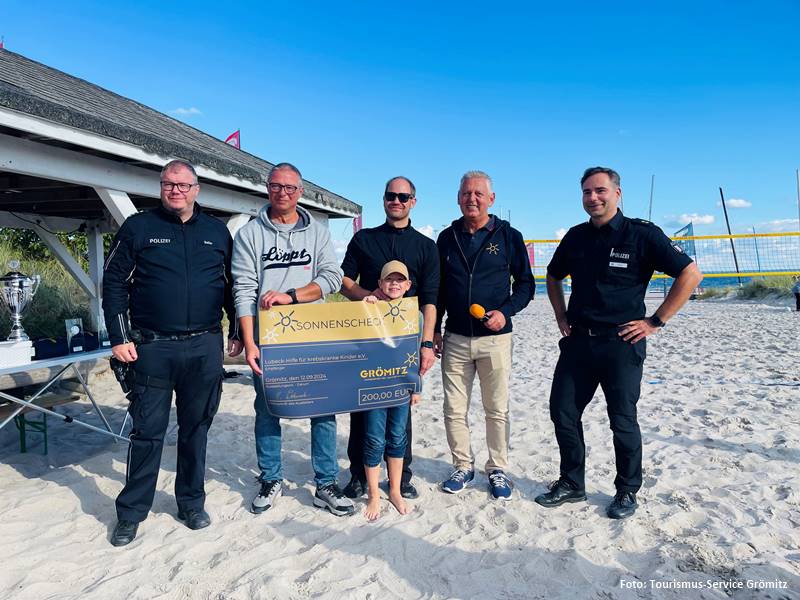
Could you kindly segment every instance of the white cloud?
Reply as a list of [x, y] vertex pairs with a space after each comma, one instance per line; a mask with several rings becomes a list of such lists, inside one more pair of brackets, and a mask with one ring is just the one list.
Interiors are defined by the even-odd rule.
[[182, 108], [177, 108], [170, 112], [176, 115], [183, 116], [191, 116], [203, 114], [199, 109], [195, 107], [184, 108], [180, 107]]
[[758, 223], [755, 226], [757, 233], [770, 233], [791, 232], [800, 231], [800, 225], [797, 218], [790, 218], [788, 219], [781, 219]]
[[435, 240], [435, 229], [432, 225], [428, 224], [418, 228], [415, 227], [418, 231], [427, 237], [431, 239]]
[[[733, 198], [726, 200], [726, 206], [729, 208], [737, 208], [735, 209], [744, 208], [748, 208], [752, 207], [752, 203], [744, 199]], [[718, 208], [722, 206], [722, 202], [718, 200], [717, 204]]]
[[564, 237], [568, 230], [567, 229], [562, 227], [562, 228], [557, 229], [555, 233], [556, 239], [560, 240]]
[[695, 225], [709, 225], [715, 223], [715, 217], [712, 215], [702, 215], [695, 213], [686, 213], [679, 215], [670, 215], [665, 218], [665, 224], [669, 226], [684, 226], [692, 223]]

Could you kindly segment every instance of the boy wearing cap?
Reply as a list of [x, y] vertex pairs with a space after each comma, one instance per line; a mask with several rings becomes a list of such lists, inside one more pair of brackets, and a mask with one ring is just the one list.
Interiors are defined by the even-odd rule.
[[[401, 494], [401, 483], [404, 457], [408, 440], [406, 430], [410, 409], [409, 402], [399, 406], [373, 409], [366, 413], [366, 426], [364, 444], [364, 465], [367, 483], [368, 502], [364, 513], [369, 521], [376, 521], [380, 514], [379, 480], [380, 474], [380, 464], [385, 452], [389, 482], [389, 499], [400, 514], [407, 514], [409, 509]], [[401, 261], [393, 260], [386, 263], [382, 268], [378, 286], [382, 293], [391, 300], [402, 298], [412, 285], [407, 267]], [[410, 405], [419, 403], [420, 393], [411, 393]], [[363, 298], [363, 302], [374, 303], [379, 300], [376, 296], [370, 295]]]

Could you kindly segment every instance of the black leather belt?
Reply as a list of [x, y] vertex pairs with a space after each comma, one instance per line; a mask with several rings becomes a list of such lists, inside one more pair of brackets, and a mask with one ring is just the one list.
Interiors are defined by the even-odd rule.
[[146, 342], [155, 341], [181, 341], [211, 333], [221, 333], [221, 328], [219, 327], [209, 329], [190, 332], [177, 334], [168, 334], [146, 330], [140, 330], [142, 340]]
[[592, 327], [590, 328], [578, 325], [571, 325], [571, 335], [590, 337], [617, 337], [620, 330], [620, 328], [615, 326], [613, 327]]

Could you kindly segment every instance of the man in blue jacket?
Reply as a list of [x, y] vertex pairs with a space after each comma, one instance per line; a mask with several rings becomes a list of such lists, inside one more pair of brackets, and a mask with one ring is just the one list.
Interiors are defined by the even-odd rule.
[[[534, 295], [535, 287], [527, 252], [522, 235], [508, 223], [488, 213], [495, 200], [491, 178], [482, 171], [469, 171], [462, 178], [457, 199], [463, 216], [440, 233], [437, 243], [441, 264], [441, 276], [434, 343], [436, 352], [442, 354], [445, 429], [454, 464], [454, 471], [442, 484], [442, 491], [459, 494], [474, 478], [474, 459], [467, 416], [470, 396], [476, 372], [480, 378], [481, 395], [486, 417], [488, 460], [485, 466], [492, 498], [500, 500], [511, 500], [512, 483], [505, 472], [508, 466], [509, 421], [508, 416], [508, 387], [512, 358], [512, 317], [526, 307]], [[486, 312], [480, 319], [470, 314], [471, 305], [478, 305]], [[440, 333], [442, 317], [447, 313], [444, 338]]]

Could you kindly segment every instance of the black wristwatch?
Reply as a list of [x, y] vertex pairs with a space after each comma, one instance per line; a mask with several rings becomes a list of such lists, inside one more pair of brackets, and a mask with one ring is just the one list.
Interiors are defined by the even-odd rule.
[[656, 314], [655, 314], [648, 318], [648, 320], [652, 326], [656, 327], [661, 328], [665, 327], [666, 323], [659, 318]]
[[422, 341], [420, 347], [421, 345], [421, 348], [433, 349], [433, 342], [431, 341]]
[[285, 291], [285, 293], [290, 296], [291, 300], [292, 300], [292, 304], [298, 304], [298, 299], [296, 294], [296, 290], [295, 288], [291, 288]]

